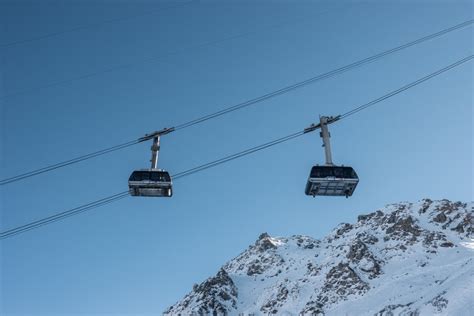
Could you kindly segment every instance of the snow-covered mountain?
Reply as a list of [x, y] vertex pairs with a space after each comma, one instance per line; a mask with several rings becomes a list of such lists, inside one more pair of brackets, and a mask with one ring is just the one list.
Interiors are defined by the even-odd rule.
[[199, 285], [195, 285], [190, 293], [166, 311], [165, 315], [396, 315], [431, 315], [435, 314], [456, 315], [474, 315], [474, 218], [473, 203], [451, 202], [447, 200], [435, 201], [426, 199], [416, 203], [401, 203], [390, 205], [371, 214], [359, 216], [356, 224], [340, 224], [324, 239], [318, 240], [305, 236], [293, 236], [288, 238], [272, 237], [265, 233], [260, 236], [256, 242], [241, 254], [224, 265], [217, 274]]

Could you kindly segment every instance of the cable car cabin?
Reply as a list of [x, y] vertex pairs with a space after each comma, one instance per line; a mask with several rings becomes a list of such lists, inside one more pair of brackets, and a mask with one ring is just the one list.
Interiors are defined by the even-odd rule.
[[313, 166], [311, 170], [305, 190], [305, 194], [315, 197], [316, 195], [321, 196], [346, 196], [346, 198], [352, 195], [359, 181], [357, 174], [352, 167], [325, 165], [323, 166]]
[[133, 196], [160, 197], [172, 197], [172, 181], [170, 176], [168, 172], [164, 170], [160, 169], [143, 169], [141, 170], [137, 170], [132, 173], [128, 181], [130, 194]]

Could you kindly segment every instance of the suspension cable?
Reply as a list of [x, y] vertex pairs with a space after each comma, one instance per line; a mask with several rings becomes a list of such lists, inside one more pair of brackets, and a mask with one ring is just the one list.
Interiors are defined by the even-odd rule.
[[452, 64], [437, 71], [415, 81], [406, 85], [383, 96], [372, 101], [355, 108], [341, 115], [340, 119], [346, 118], [359, 112], [371, 106], [405, 91], [422, 83], [445, 72], [471, 60], [474, 58], [474, 55], [470, 55]]
[[113, 202], [124, 198], [129, 195], [128, 189], [127, 191], [122, 192], [106, 197], [100, 199], [65, 211], [32, 222], [24, 225], [19, 226], [15, 228], [4, 231], [0, 233], [0, 240], [37, 228], [41, 226], [49, 224], [66, 218], [75, 215], [82, 213]]
[[[0, 233], [0, 240], [10, 237], [53, 222], [108, 204], [126, 197], [129, 195], [129, 191], [125, 191], [103, 198], [69, 210], [8, 230]], [[320, 128], [320, 124], [314, 124], [302, 131], [296, 132], [258, 146], [253, 147], [235, 154], [230, 155], [202, 165], [174, 174], [172, 178], [175, 180], [203, 171], [256, 152], [296, 138], [308, 133], [312, 132]], [[346, 118], [369, 107], [401, 93], [441, 74], [465, 63], [473, 59], [474, 55], [470, 55], [458, 61], [428, 75], [402, 87], [386, 94], [370, 102], [355, 108], [342, 115], [337, 116], [331, 119], [330, 123]]]
[[[47, 82], [41, 85], [6, 94], [0, 95], [0, 100], [2, 100], [36, 91], [43, 89], [50, 88], [88, 79], [102, 74], [120, 71], [134, 67], [139, 64], [150, 63], [154, 63], [158, 62], [162, 59], [172, 56], [189, 52], [191, 50], [199, 49], [242, 38], [261, 32], [263, 30], [254, 30], [250, 31], [244, 32], [213, 40], [206, 41], [178, 49], [168, 51], [162, 54], [147, 57], [139, 60], [107, 67], [91, 72], [75, 76], [60, 80]], [[270, 24], [263, 27], [263, 29], [279, 28], [294, 22], [295, 21], [285, 21], [283, 22]], [[317, 12], [319, 14], [323, 14], [333, 10], [331, 9]], [[305, 19], [301, 19], [296, 20], [296, 23], [300, 23]], [[336, 8], [339, 9], [347, 9], [347, 7], [343, 8]], [[187, 3], [191, 3], [195, 1], [190, 1]]]
[[301, 136], [305, 134], [305, 131], [300, 131], [280, 138], [266, 143], [261, 145], [256, 146], [238, 153], [227, 156], [211, 162], [207, 163], [173, 175], [172, 179], [177, 179], [188, 176], [193, 174], [222, 164], [242, 157], [256, 152], [270, 147], [274, 146]]
[[[421, 43], [441, 36], [459, 29], [472, 25], [474, 23], [474, 19], [472, 19], [423, 37], [416, 40], [396, 47], [336, 69], [285, 87], [258, 97], [218, 111], [177, 125], [169, 129], [170, 132], [187, 128], [214, 118], [236, 111], [297, 89], [319, 81], [324, 80], [343, 73], [355, 68], [374, 61], [381, 58], [399, 51]], [[17, 175], [4, 179], [0, 179], [0, 186], [21, 180], [77, 163], [131, 146], [148, 139], [141, 137], [141, 138], [91, 153], [87, 154], [68, 160]]]
[[139, 140], [134, 140], [128, 142], [117, 145], [101, 150], [58, 163], [41, 168], [28, 172], [21, 174], [8, 178], [0, 180], [0, 186], [13, 182], [14, 182], [37, 175], [57, 169], [80, 162], [89, 159], [103, 155], [112, 152], [125, 148], [129, 147], [136, 144], [140, 142]]
[[102, 21], [83, 25], [77, 26], [66, 30], [53, 32], [25, 39], [18, 40], [3, 44], [0, 44], [0, 48], [4, 48], [21, 44], [37, 41], [73, 32], [80, 31], [86, 29], [98, 27], [103, 25], [108, 24], [119, 22], [149, 15], [153, 15], [159, 13], [161, 13], [167, 10], [191, 4], [194, 1], [190, 1], [184, 2], [161, 8], [149, 10], [138, 14], [120, 17]]
[[266, 94], [261, 96], [221, 110], [175, 126], [175, 130], [183, 129], [206, 121], [223, 115], [261, 102], [266, 100], [289, 92], [321, 80], [324, 80], [343, 73], [360, 66], [407, 48], [446, 34], [453, 31], [470, 25], [474, 23], [474, 19], [472, 19], [459, 24], [410, 42], [385, 51], [333, 70], [307, 79]]

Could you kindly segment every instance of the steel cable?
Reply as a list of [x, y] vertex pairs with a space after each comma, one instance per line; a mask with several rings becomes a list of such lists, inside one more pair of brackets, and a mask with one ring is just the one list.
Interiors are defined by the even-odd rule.
[[[360, 66], [374, 61], [385, 56], [446, 34], [473, 24], [474, 19], [472, 19], [423, 37], [416, 40], [396, 47], [336, 69], [305, 80], [274, 91], [253, 99], [248, 100], [233, 106], [228, 107], [218, 111], [189, 121], [175, 126], [172, 131], [184, 129], [206, 121], [247, 107], [264, 101], [271, 98], [284, 94], [318, 81], [324, 80], [343, 73]], [[96, 157], [134, 145], [142, 141], [140, 138], [139, 139], [81, 156], [45, 167], [37, 169], [14, 176], [0, 180], [0, 186], [4, 185], [34, 176]]]
[[[0, 233], [0, 240], [59, 220], [73, 215], [78, 214], [121, 199], [129, 195], [128, 191], [124, 191], [80, 206], [18, 227], [4, 231]], [[293, 133], [269, 142], [242, 151], [216, 160], [175, 174], [173, 179], [179, 179], [239, 158], [293, 139], [303, 135], [309, 132], [315, 131], [318, 127], [315, 125], [301, 131]], [[452, 69], [468, 62], [474, 59], [474, 55], [470, 55], [466, 57], [400, 88], [392, 91], [372, 101], [357, 107], [337, 117], [339, 121], [370, 107], [387, 99], [397, 95], [426, 81], [442, 74]]]

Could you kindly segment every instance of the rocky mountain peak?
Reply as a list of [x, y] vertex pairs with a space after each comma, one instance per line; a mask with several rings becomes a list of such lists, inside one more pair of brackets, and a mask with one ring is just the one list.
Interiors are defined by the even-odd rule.
[[255, 243], [256, 248], [260, 251], [262, 252], [266, 251], [270, 249], [276, 249], [278, 244], [278, 242], [265, 232], [260, 235]]
[[186, 315], [185, 311], [190, 306], [198, 306], [192, 312], [201, 315], [213, 314], [216, 315], [226, 315], [227, 310], [237, 308], [237, 301], [238, 291], [233, 281], [225, 270], [221, 268], [215, 276], [208, 279], [199, 285], [195, 284], [193, 287], [192, 295], [187, 295], [179, 305], [171, 306], [164, 314], [181, 314]]
[[321, 240], [299, 235], [284, 238], [271, 236], [267, 233], [261, 234], [253, 245], [223, 266], [217, 275], [196, 286], [184, 299], [168, 309], [165, 315], [260, 315], [264, 314], [303, 315], [341, 314], [376, 315], [439, 313], [455, 314], [472, 306], [473, 290], [469, 283], [474, 273], [473, 260], [474, 251], [473, 228], [473, 203], [452, 202], [448, 200], [435, 201], [426, 199], [415, 203], [404, 202], [388, 205], [384, 208], [368, 214], [357, 216], [357, 222], [340, 224], [327, 236]]

